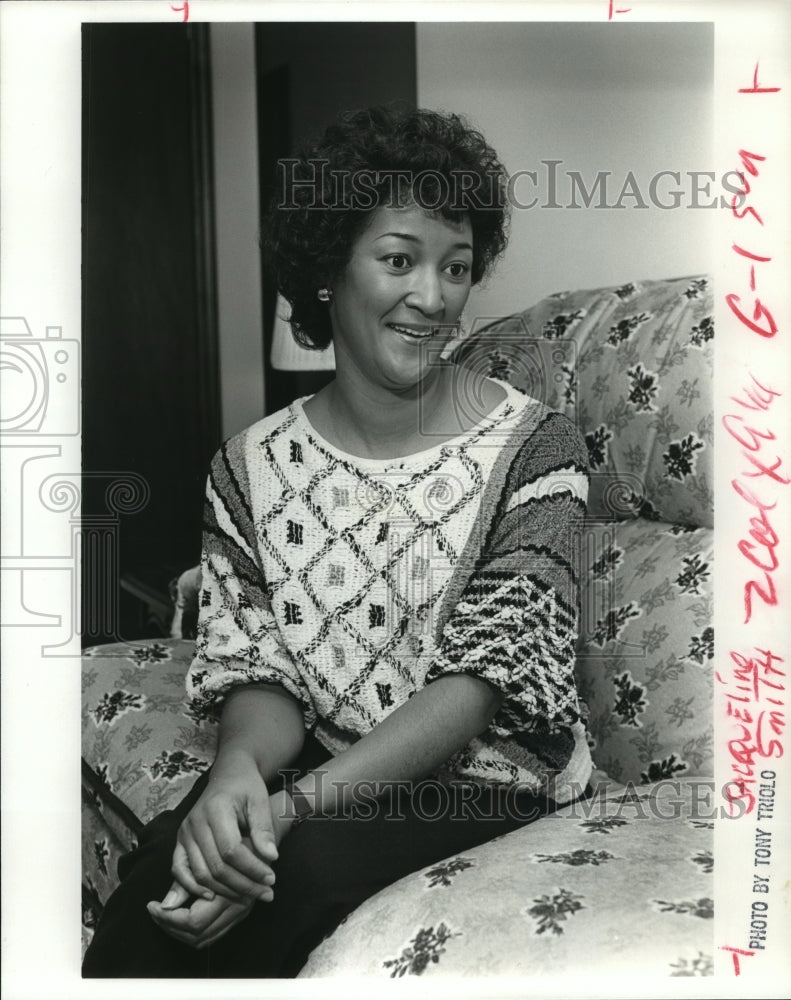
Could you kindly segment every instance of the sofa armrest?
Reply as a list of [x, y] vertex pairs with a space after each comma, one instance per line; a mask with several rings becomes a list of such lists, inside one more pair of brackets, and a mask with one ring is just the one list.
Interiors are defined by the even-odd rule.
[[170, 630], [170, 638], [195, 639], [197, 632], [197, 625], [202, 574], [201, 567], [197, 565], [186, 570], [171, 582], [171, 591], [174, 603], [174, 612]]
[[[312, 953], [299, 977], [493, 977], [498, 976], [551, 977], [554, 985], [586, 983], [599, 976], [606, 990], [616, 968], [619, 980], [713, 975], [713, 920], [713, 780], [694, 780], [662, 784], [576, 803], [523, 828], [409, 875], [363, 903]], [[523, 996], [532, 993], [525, 983]]]
[[211, 765], [216, 749], [216, 722], [196, 715], [186, 700], [185, 675], [194, 654], [194, 642], [178, 638], [103, 645], [83, 651], [82, 706], [83, 940], [86, 944], [104, 903], [117, 884], [116, 866], [119, 856], [132, 848], [142, 826], [163, 810], [176, 806], [199, 775]]

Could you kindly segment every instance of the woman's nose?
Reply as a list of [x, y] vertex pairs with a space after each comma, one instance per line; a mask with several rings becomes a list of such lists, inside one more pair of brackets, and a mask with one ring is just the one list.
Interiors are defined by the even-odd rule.
[[425, 268], [426, 269], [417, 268], [413, 273], [413, 281], [406, 299], [407, 304], [418, 309], [423, 313], [430, 316], [440, 313], [444, 308], [444, 300], [441, 282], [439, 277], [433, 269]]

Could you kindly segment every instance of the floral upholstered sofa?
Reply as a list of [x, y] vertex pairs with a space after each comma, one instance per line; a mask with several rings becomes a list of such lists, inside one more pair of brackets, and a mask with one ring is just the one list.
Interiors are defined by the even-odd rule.
[[[455, 350], [462, 364], [504, 379], [573, 416], [588, 442], [592, 480], [588, 525], [580, 540], [584, 569], [577, 683], [587, 709], [598, 794], [513, 833], [409, 876], [367, 901], [313, 952], [301, 975], [326, 977], [630, 975], [649, 977], [705, 976], [713, 973], [712, 831], [718, 809], [712, 777], [712, 340], [711, 282], [698, 276], [553, 295], [515, 316], [474, 332]], [[214, 724], [194, 716], [184, 698], [184, 677], [194, 649], [191, 638], [116, 643], [85, 650], [83, 677], [83, 927], [86, 940], [115, 881], [117, 857], [132, 844], [143, 823], [178, 800], [213, 757]], [[182, 578], [179, 615], [194, 620], [196, 571]]]

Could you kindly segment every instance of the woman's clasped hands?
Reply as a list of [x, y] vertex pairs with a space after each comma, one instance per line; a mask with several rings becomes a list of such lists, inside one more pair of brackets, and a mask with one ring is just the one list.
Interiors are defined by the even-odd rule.
[[278, 856], [277, 846], [291, 823], [284, 814], [285, 792], [270, 796], [253, 758], [243, 751], [219, 754], [205, 790], [180, 827], [172, 862], [173, 884], [161, 902], [150, 901], [147, 911], [160, 928], [175, 938], [196, 948], [202, 948], [216, 941], [246, 916], [257, 901], [270, 902], [274, 896], [275, 874], [272, 867]]

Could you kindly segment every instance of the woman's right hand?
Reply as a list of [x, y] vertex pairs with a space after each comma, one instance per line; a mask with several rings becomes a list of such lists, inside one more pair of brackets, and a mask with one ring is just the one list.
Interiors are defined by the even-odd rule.
[[232, 900], [247, 899], [271, 899], [271, 887], [276, 879], [271, 866], [278, 856], [267, 787], [251, 754], [243, 750], [228, 747], [221, 750], [213, 767], [205, 791], [181, 825], [173, 858], [172, 873], [177, 882], [193, 895], [212, 900], [214, 893]]

